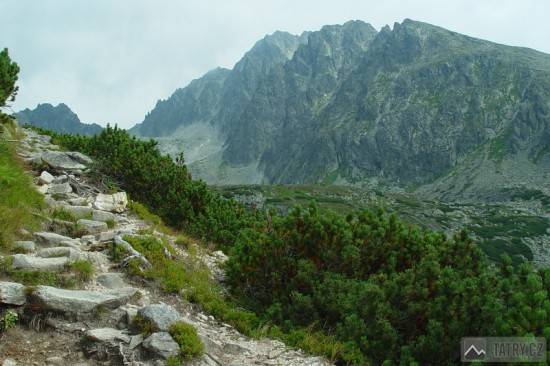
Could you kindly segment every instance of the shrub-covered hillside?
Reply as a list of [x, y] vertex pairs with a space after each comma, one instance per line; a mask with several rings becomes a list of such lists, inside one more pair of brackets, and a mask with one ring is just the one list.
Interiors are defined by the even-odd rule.
[[452, 237], [408, 226], [382, 211], [363, 210], [342, 215], [331, 212], [321, 214], [313, 202], [308, 208], [297, 207], [284, 217], [271, 212], [252, 211], [231, 200], [226, 200], [212, 193], [203, 182], [192, 180], [181, 157], [175, 162], [158, 152], [155, 141], [142, 141], [115, 127], [108, 127], [95, 137], [54, 135], [56, 141], [67, 148], [79, 150], [97, 159], [95, 170], [107, 185], [121, 188], [164, 219], [167, 223], [218, 247], [230, 255], [226, 270], [231, 299], [255, 312], [269, 334], [281, 337], [288, 343], [322, 352], [342, 364], [391, 365], [450, 365], [460, 363], [460, 338], [467, 336], [550, 336], [550, 268], [533, 269], [526, 263], [515, 268], [508, 257], [503, 256], [500, 267], [489, 266], [481, 251], [464, 230]]

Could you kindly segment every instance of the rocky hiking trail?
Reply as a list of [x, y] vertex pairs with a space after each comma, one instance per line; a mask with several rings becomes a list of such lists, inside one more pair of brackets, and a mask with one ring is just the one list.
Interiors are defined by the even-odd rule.
[[[17, 325], [6, 330], [0, 340], [0, 361], [3, 366], [26, 365], [165, 365], [167, 357], [178, 354], [178, 345], [166, 331], [170, 324], [181, 320], [194, 326], [204, 346], [204, 356], [182, 364], [189, 365], [296, 365], [330, 365], [327, 360], [285, 347], [282, 342], [268, 339], [252, 339], [244, 336], [231, 326], [219, 321], [176, 295], [163, 293], [158, 285], [149, 285], [126, 274], [120, 264], [112, 262], [107, 249], [110, 242], [125, 246], [131, 258], [141, 258], [144, 266], [148, 261], [124, 240], [124, 235], [139, 235], [140, 230], [148, 230], [152, 224], [140, 219], [126, 207], [128, 198], [124, 192], [108, 194], [86, 177], [88, 166], [94, 162], [89, 157], [75, 152], [62, 152], [50, 139], [31, 130], [23, 129], [25, 136], [21, 141], [19, 155], [41, 169], [32, 172], [34, 181], [51, 211], [56, 209], [68, 212], [77, 219], [79, 235], [68, 236], [66, 232], [75, 224], [50, 219], [49, 230], [22, 233], [26, 239], [12, 243], [20, 254], [6, 255], [1, 261], [9, 264], [11, 270], [44, 271], [57, 273], [62, 277], [72, 277], [65, 269], [73, 263], [87, 261], [93, 265], [93, 277], [76, 288], [67, 289], [48, 286], [26, 286], [6, 277], [0, 278], [0, 309], [15, 309], [20, 320]], [[201, 259], [217, 277], [224, 274], [216, 266], [227, 258], [220, 252], [211, 253], [199, 249]], [[136, 314], [154, 325], [157, 331], [145, 339], [133, 325]], [[183, 248], [173, 247], [182, 256], [188, 255]]]

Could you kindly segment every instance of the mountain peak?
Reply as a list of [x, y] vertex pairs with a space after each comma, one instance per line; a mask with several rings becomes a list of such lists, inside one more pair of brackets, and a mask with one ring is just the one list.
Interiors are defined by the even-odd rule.
[[64, 103], [60, 103], [55, 107], [49, 103], [38, 104], [34, 110], [26, 109], [14, 114], [17, 120], [24, 124], [26, 123], [58, 132], [63, 133], [67, 133], [89, 135], [97, 134], [101, 131], [102, 127], [96, 124], [86, 124], [81, 122], [78, 116]]

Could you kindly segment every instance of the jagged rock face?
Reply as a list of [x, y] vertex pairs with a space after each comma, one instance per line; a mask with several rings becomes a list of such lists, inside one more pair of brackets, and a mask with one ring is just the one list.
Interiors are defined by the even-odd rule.
[[62, 133], [67, 133], [87, 135], [93, 135], [101, 132], [102, 127], [97, 124], [88, 124], [82, 123], [77, 115], [66, 105], [62, 103], [55, 107], [47, 103], [37, 105], [34, 110], [26, 109], [14, 114], [14, 117], [22, 124], [27, 123], [39, 127]]
[[191, 82], [187, 87], [176, 90], [168, 100], [158, 101], [156, 106], [145, 118], [143, 122], [130, 129], [131, 133], [142, 136], [151, 136], [158, 137], [171, 135], [178, 127], [199, 123], [213, 124], [222, 129], [226, 126], [231, 126], [233, 120], [242, 112], [242, 108], [247, 105], [261, 80], [274, 66], [284, 63], [294, 52], [300, 41], [300, 37], [283, 32], [277, 32], [260, 41], [237, 63], [232, 71], [220, 68], [211, 71], [202, 77]]
[[[428, 24], [407, 20], [376, 32], [370, 25], [357, 21], [338, 26], [326, 26], [319, 31], [305, 34], [300, 38], [277, 34], [260, 41], [227, 75], [214, 109], [219, 111], [208, 120], [186, 119], [187, 123], [209, 123], [218, 127], [224, 144], [219, 170], [256, 165], [267, 183], [324, 183], [365, 184], [373, 181], [389, 184], [427, 184], [449, 171], [468, 164], [496, 171], [488, 180], [498, 179], [499, 169], [497, 165], [504, 159], [507, 167], [521, 158], [530, 161], [529, 171], [541, 171], [550, 166], [548, 145], [550, 140], [550, 56], [533, 50], [504, 46], [454, 33]], [[158, 120], [155, 129], [171, 132], [177, 118]], [[183, 106], [191, 100], [177, 101], [176, 93], [170, 100]], [[481, 164], [486, 160], [497, 161], [488, 165]], [[201, 164], [208, 167], [207, 157]]]
[[[349, 22], [342, 26], [325, 26], [320, 31], [309, 34], [307, 44], [301, 45], [294, 54], [291, 60], [274, 68], [258, 87], [251, 101], [237, 121], [233, 124], [226, 143], [227, 147], [223, 156], [225, 161], [231, 164], [246, 164], [259, 159], [263, 153], [274, 144], [273, 138], [279, 136], [282, 131], [287, 129], [297, 121], [307, 121], [313, 111], [323, 108], [338, 88], [344, 77], [348, 75], [377, 33], [370, 25], [360, 22]], [[307, 128], [307, 122], [299, 127]]]
[[[354, 72], [349, 76], [324, 110], [306, 122], [296, 119], [279, 133], [276, 140], [261, 158], [268, 181], [274, 183], [319, 182], [335, 171], [349, 180], [359, 180], [374, 176], [384, 178], [388, 181], [408, 184], [428, 182], [455, 165], [462, 155], [492, 139], [502, 138], [508, 155], [525, 148], [539, 149], [544, 145], [535, 131], [548, 133], [548, 99], [544, 100], [540, 95], [550, 95], [550, 58], [546, 55], [500, 46], [452, 33], [439, 28], [408, 21], [392, 30], [383, 29], [372, 43]], [[546, 70], [533, 77], [531, 56], [546, 62]], [[288, 161], [300, 163], [299, 169]]]
[[166, 100], [159, 100], [153, 110], [147, 114], [143, 122], [133, 127], [129, 132], [141, 136], [164, 136], [172, 134], [179, 126], [183, 126], [195, 123], [209, 123], [219, 110], [220, 96], [224, 83], [228, 76], [229, 70], [219, 68], [208, 73], [201, 78], [193, 81], [185, 88], [176, 90], [170, 98]]

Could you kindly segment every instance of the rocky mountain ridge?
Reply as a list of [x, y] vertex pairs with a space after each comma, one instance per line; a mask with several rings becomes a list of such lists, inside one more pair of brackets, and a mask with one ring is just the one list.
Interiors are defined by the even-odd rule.
[[[76, 365], [80, 366], [113, 364], [136, 365], [165, 365], [169, 357], [179, 354], [179, 346], [166, 331], [170, 324], [183, 321], [196, 328], [205, 350], [203, 357], [184, 363], [190, 365], [245, 365], [254, 364], [277, 365], [329, 365], [328, 361], [286, 348], [281, 342], [266, 339], [256, 340], [243, 336], [232, 327], [219, 321], [186, 302], [180, 296], [164, 294], [154, 285], [148, 285], [125, 274], [120, 269], [133, 258], [147, 266], [148, 260], [123, 239], [128, 236], [139, 237], [147, 230], [171, 243], [171, 252], [164, 255], [189, 257], [190, 253], [174, 244], [174, 239], [151, 229], [151, 222], [140, 219], [127, 208], [127, 198], [124, 192], [112, 194], [102, 193], [102, 188], [93, 184], [87, 172], [92, 160], [84, 155], [73, 152], [60, 152], [58, 146], [52, 145], [48, 136], [41, 136], [30, 130], [23, 130], [26, 136], [21, 141], [20, 156], [38, 167], [34, 180], [51, 211], [62, 211], [78, 220], [75, 224], [57, 219], [51, 220], [46, 231], [20, 233], [26, 239], [11, 243], [20, 253], [2, 256], [2, 263], [12, 271], [21, 270], [30, 272], [43, 271], [69, 276], [65, 270], [78, 261], [91, 263], [94, 275], [79, 288], [69, 289], [46, 286], [26, 286], [12, 280], [0, 279], [0, 306], [11, 308], [11, 315], [26, 319], [27, 326], [9, 326], [0, 340], [0, 360], [3, 365]], [[200, 250], [199, 259], [212, 270], [213, 276], [224, 276], [218, 265], [227, 258], [220, 252], [209, 253]], [[107, 250], [109, 243], [125, 246], [129, 253], [120, 263], [112, 262]], [[144, 338], [135, 328], [136, 314], [154, 326], [153, 333]], [[64, 231], [79, 226], [80, 235], [69, 237]]]
[[[422, 187], [418, 192], [433, 198], [451, 200], [474, 200], [505, 196], [505, 189], [521, 187], [549, 190], [547, 174], [550, 169], [550, 56], [533, 50], [504, 46], [458, 34], [435, 26], [408, 19], [378, 32], [368, 24], [358, 21], [323, 28], [300, 37], [277, 33], [262, 40], [231, 70], [217, 70], [179, 90], [167, 100], [159, 103], [144, 122], [130, 131], [148, 137], [162, 136], [160, 149], [171, 154], [182, 151], [197, 158], [187, 162], [194, 175], [211, 183], [315, 183], [355, 185], [365, 187]], [[460, 170], [466, 174], [451, 174]]]
[[61, 133], [66, 133], [86, 135], [93, 135], [99, 133], [103, 127], [95, 123], [91, 124], [82, 123], [77, 115], [65, 104], [61, 103], [54, 107], [54, 106], [48, 103], [39, 104], [36, 108], [32, 110], [28, 108], [13, 114], [20, 124], [27, 124]]

